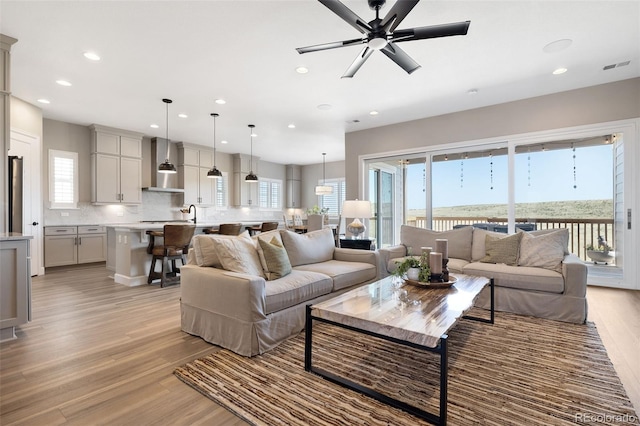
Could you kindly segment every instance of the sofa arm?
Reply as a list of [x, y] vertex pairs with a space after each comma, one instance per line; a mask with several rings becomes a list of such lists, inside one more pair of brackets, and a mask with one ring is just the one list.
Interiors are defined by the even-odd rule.
[[405, 246], [401, 244], [400, 245], [392, 246], [379, 249], [380, 258], [381, 266], [382, 264], [384, 269], [383, 273], [386, 277], [390, 271], [388, 271], [388, 265], [390, 260], [396, 258], [401, 258], [407, 256], [407, 250]]
[[564, 278], [564, 282], [565, 286], [564, 293], [566, 295], [578, 297], [586, 297], [587, 277], [587, 265], [582, 262], [577, 256], [573, 254], [565, 255], [562, 265], [562, 274]]
[[265, 319], [265, 279], [261, 277], [237, 273], [210, 267], [201, 267], [194, 265], [186, 265], [181, 268], [181, 303], [246, 322], [255, 322]]

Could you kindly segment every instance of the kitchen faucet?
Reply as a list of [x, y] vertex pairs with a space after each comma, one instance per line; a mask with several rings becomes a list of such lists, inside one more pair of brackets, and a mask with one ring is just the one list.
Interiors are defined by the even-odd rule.
[[191, 213], [191, 208], [193, 207], [194, 212], [193, 223], [196, 224], [196, 213], [197, 215], [196, 206], [192, 204], [189, 207], [188, 213]]

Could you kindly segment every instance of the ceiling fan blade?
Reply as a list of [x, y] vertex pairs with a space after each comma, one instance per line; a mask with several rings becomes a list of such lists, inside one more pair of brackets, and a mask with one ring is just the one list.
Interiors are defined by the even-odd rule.
[[370, 49], [367, 45], [360, 53], [358, 56], [350, 66], [345, 72], [341, 78], [352, 78], [368, 58], [373, 53], [373, 49]]
[[363, 20], [357, 15], [342, 3], [337, 0], [317, 0], [341, 18], [359, 31], [364, 34], [368, 34], [372, 30], [366, 21]]
[[348, 40], [328, 43], [310, 46], [305, 47], [297, 48], [296, 49], [300, 54], [338, 48], [355, 45], [366, 43], [368, 39], [351, 39], [353, 40]]
[[418, 63], [413, 60], [409, 55], [393, 43], [390, 42], [380, 51], [405, 70], [409, 75], [421, 67]]
[[402, 21], [415, 6], [420, 0], [397, 0], [393, 6], [382, 21], [381, 25], [384, 30], [388, 32], [393, 32]]
[[463, 22], [451, 23], [400, 30], [394, 31], [390, 40], [396, 42], [400, 42], [425, 39], [461, 35], [466, 35], [471, 21], [465, 21]]

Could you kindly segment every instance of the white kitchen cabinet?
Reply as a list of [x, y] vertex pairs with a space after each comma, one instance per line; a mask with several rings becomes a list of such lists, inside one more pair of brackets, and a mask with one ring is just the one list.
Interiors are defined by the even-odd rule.
[[31, 282], [30, 259], [30, 240], [33, 236], [22, 236], [18, 234], [0, 234], [0, 268], [2, 272], [2, 278], [0, 282], [0, 342], [16, 339], [15, 327], [26, 323], [31, 320]]
[[45, 227], [45, 243], [44, 247], [45, 255], [45, 267], [49, 267], [96, 262], [101, 262], [106, 260], [106, 228], [103, 226], [58, 226], [54, 227]]
[[183, 143], [178, 143], [178, 175], [179, 185], [184, 191], [183, 203], [186, 205], [195, 204], [193, 205], [211, 206], [215, 204], [215, 191], [216, 180], [208, 178], [207, 174], [213, 165], [213, 154], [211, 150], [204, 149]]
[[258, 192], [259, 183], [246, 183], [246, 176], [252, 171], [259, 176], [258, 167], [258, 158], [254, 156], [252, 162], [250, 156], [243, 154], [234, 154], [233, 157], [233, 202], [233, 206], [248, 207], [259, 207]]
[[92, 170], [91, 201], [96, 204], [139, 204], [143, 201], [141, 189], [142, 183], [142, 134], [135, 133], [96, 125], [92, 125]]

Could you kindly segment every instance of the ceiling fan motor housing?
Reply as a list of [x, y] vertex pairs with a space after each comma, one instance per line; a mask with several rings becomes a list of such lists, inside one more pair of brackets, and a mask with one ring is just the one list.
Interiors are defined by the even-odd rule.
[[374, 10], [376, 10], [383, 7], [386, 2], [386, 0], [368, 0], [369, 7]]

